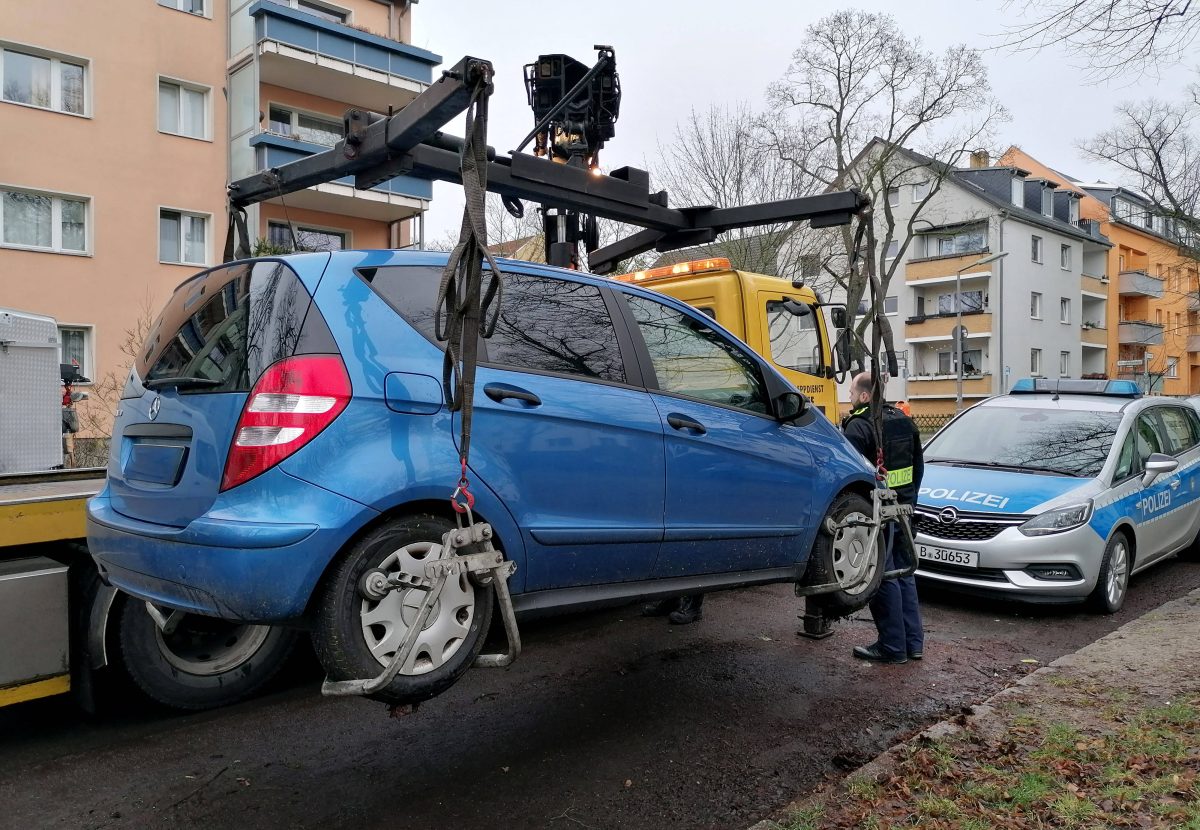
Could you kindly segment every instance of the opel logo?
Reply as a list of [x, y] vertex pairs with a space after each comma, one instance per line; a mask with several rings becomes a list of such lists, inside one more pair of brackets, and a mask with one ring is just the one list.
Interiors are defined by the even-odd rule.
[[161, 404], [161, 397], [156, 396], [150, 405], [148, 414], [151, 421], [156, 419], [159, 413]]
[[947, 506], [938, 513], [938, 520], [945, 525], [951, 525], [956, 523], [958, 519], [958, 511], [953, 506]]

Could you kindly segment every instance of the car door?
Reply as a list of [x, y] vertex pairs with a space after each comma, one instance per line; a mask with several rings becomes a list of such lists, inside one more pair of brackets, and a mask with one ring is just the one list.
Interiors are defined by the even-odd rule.
[[1152, 410], [1157, 419], [1163, 445], [1163, 452], [1176, 458], [1179, 466], [1174, 472], [1162, 477], [1167, 479], [1165, 492], [1169, 492], [1169, 503], [1161, 519], [1164, 524], [1164, 552], [1177, 550], [1190, 542], [1196, 535], [1198, 517], [1196, 510], [1191, 507], [1200, 495], [1196, 461], [1200, 452], [1188, 412], [1184, 407], [1169, 405], [1158, 407]]
[[632, 293], [625, 293], [631, 324], [644, 360], [642, 370], [663, 423], [666, 447], [666, 503], [664, 543], [653, 576], [664, 577], [763, 570], [791, 565], [800, 557], [799, 542], [811, 522], [811, 473], [814, 460], [802, 426], [782, 425], [773, 418], [762, 366], [743, 343], [713, 327], [704, 315]]
[[1130, 508], [1137, 526], [1138, 548], [1137, 566], [1141, 567], [1164, 555], [1177, 532], [1172, 526], [1170, 507], [1175, 491], [1179, 486], [1179, 476], [1175, 473], [1157, 476], [1148, 486], [1144, 482], [1144, 467], [1150, 455], [1165, 452], [1166, 448], [1158, 416], [1153, 408], [1139, 414], [1135, 423], [1136, 447], [1137, 499]]
[[618, 333], [610, 308], [612, 293], [595, 285], [540, 275], [505, 272], [499, 314], [494, 334], [483, 342], [485, 353], [477, 372], [471, 459], [472, 467], [505, 502], [522, 531], [527, 549], [526, 591], [647, 579], [658, 555], [663, 526], [665, 460], [661, 420], [649, 395], [642, 387], [637, 361], [633, 359], [623, 319]]

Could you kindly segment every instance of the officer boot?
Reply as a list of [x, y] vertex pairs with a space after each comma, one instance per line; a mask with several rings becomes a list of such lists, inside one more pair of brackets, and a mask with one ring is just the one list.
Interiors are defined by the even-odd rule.
[[669, 622], [676, 625], [684, 625], [693, 623], [701, 620], [703, 616], [702, 607], [704, 598], [703, 594], [684, 596], [679, 601], [679, 608], [668, 615]]

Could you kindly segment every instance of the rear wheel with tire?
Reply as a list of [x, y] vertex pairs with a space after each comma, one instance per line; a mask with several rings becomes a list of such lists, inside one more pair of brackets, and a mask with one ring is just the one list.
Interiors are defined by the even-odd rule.
[[[287, 661], [297, 640], [296, 631], [284, 627], [244, 624], [191, 614], [176, 617], [169, 633], [164, 633], [141, 601], [126, 597], [116, 619], [118, 640], [125, 670], [136, 686], [153, 699], [169, 707], [185, 710], [202, 710], [230, 704], [248, 697], [274, 677]], [[165, 615], [170, 615], [169, 609], [157, 609]]]
[[[348, 549], [327, 577], [318, 600], [313, 642], [318, 657], [332, 681], [377, 677], [390, 662], [418, 614], [426, 592], [416, 587], [392, 591], [377, 600], [366, 597], [360, 588], [367, 573], [378, 571], [424, 577], [424, 564], [434, 547], [454, 525], [444, 518], [429, 514], [393, 519], [376, 528]], [[491, 620], [494, 594], [490, 587], [477, 587], [466, 573], [448, 579], [417, 640], [415, 648], [393, 682], [370, 697], [399, 706], [424, 701], [446, 691], [471, 666], [482, 647]]]
[[1092, 609], [1100, 613], [1111, 614], [1120, 610], [1126, 598], [1132, 563], [1130, 542], [1125, 532], [1118, 531], [1110, 538], [1104, 552], [1097, 584], [1088, 600]]
[[[835, 499], [821, 524], [813, 547], [803, 583], [808, 586], [833, 583], [843, 586], [834, 592], [810, 596], [807, 600], [810, 612], [816, 611], [829, 618], [845, 617], [865, 607], [878, 588], [884, 571], [886, 549], [881, 532], [873, 550], [870, 543], [873, 508], [869, 500], [855, 493], [845, 491]], [[838, 524], [848, 520], [851, 525], [830, 533], [828, 523]]]

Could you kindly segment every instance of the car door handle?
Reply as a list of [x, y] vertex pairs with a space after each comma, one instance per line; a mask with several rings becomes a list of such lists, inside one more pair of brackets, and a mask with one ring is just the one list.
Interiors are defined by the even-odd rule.
[[691, 418], [676, 413], [668, 414], [667, 421], [670, 426], [677, 430], [688, 430], [703, 435], [707, 431], [703, 424]]
[[509, 400], [521, 401], [531, 407], [541, 406], [542, 401], [537, 395], [529, 391], [516, 387], [503, 384], [489, 384], [484, 387], [485, 394], [491, 399], [499, 403]]

